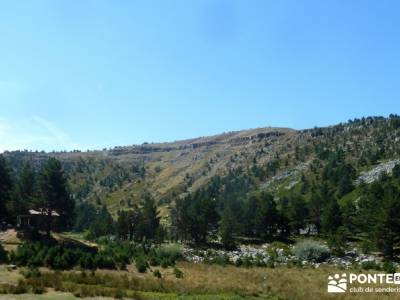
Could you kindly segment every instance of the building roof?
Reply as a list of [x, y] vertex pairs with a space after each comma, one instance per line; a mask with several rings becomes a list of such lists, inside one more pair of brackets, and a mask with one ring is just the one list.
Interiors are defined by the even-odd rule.
[[[35, 210], [34, 209], [30, 209], [29, 212], [30, 215], [47, 215], [47, 211], [43, 209]], [[51, 216], [58, 216], [56, 217], [61, 216], [55, 211], [51, 211]]]

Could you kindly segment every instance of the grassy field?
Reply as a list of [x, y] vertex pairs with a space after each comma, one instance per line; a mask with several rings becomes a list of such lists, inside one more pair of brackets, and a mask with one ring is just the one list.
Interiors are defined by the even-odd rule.
[[[330, 267], [321, 267], [317, 269], [307, 268], [289, 268], [285, 267], [269, 268], [239, 268], [232, 266], [222, 266], [202, 264], [179, 263], [178, 267], [184, 272], [184, 277], [180, 279], [175, 277], [171, 268], [160, 270], [163, 275], [162, 279], [155, 278], [150, 272], [145, 274], [136, 273], [131, 266], [127, 271], [96, 271], [95, 277], [100, 279], [90, 284], [76, 281], [73, 283], [68, 274], [81, 274], [77, 271], [63, 272], [61, 277], [68, 282], [69, 286], [92, 289], [100, 287], [115, 289], [123, 288], [130, 298], [144, 300], [170, 300], [174, 299], [187, 300], [241, 300], [245, 299], [276, 300], [280, 299], [295, 300], [344, 299], [400, 299], [400, 293], [359, 293], [327, 294], [327, 279], [329, 275], [346, 271]], [[78, 299], [72, 293], [58, 292], [51, 288], [47, 288], [47, 293], [40, 295], [27, 294], [17, 295], [0, 295], [0, 299], [14, 299], [18, 300], [33, 299], [50, 299], [61, 300]], [[0, 266], [0, 282], [14, 284], [22, 277], [18, 270], [8, 271], [6, 267]], [[112, 299], [110, 298], [98, 297], [89, 299]], [[41, 273], [45, 274], [48, 270], [43, 269]]]

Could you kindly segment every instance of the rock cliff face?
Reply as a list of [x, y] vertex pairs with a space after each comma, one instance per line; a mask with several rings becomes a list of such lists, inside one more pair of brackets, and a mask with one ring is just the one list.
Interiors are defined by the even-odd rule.
[[396, 160], [392, 160], [385, 162], [381, 163], [375, 167], [368, 171], [363, 171], [356, 181], [356, 184], [361, 184], [359, 183], [363, 182], [368, 184], [378, 180], [381, 175], [386, 174], [390, 174], [395, 166], [398, 164], [400, 164], [400, 160], [398, 159], [394, 159]]

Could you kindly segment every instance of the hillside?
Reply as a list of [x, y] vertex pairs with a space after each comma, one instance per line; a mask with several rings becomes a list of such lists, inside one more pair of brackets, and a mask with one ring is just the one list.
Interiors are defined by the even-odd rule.
[[[50, 156], [56, 157], [61, 161], [68, 176], [71, 190], [77, 202], [89, 202], [95, 204], [106, 204], [110, 211], [115, 212], [121, 208], [127, 208], [139, 201], [145, 192], [150, 192], [161, 205], [166, 207], [176, 199], [207, 185], [213, 177], [227, 178], [233, 174], [245, 176], [249, 183], [244, 189], [244, 193], [260, 190], [271, 190], [278, 196], [282, 196], [298, 189], [304, 184], [304, 179], [319, 181], [319, 170], [327, 163], [330, 153], [340, 151], [344, 156], [344, 160], [354, 168], [353, 181], [357, 183], [357, 178], [383, 163], [400, 158], [400, 118], [392, 114], [389, 118], [373, 117], [352, 120], [348, 122], [323, 128], [315, 128], [300, 131], [286, 128], [262, 128], [225, 133], [217, 135], [167, 143], [157, 143], [117, 147], [108, 150], [85, 152], [57, 152], [53, 153], [18, 151], [4, 153], [17, 173], [25, 161], [30, 161], [37, 168]], [[302, 193], [307, 196], [307, 189]]]

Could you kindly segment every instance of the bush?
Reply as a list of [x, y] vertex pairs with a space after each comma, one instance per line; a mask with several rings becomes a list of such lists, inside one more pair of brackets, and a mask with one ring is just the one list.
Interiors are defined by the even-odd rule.
[[239, 257], [235, 262], [235, 266], [238, 267], [242, 266], [243, 264], [243, 262], [241, 258]]
[[242, 265], [247, 268], [249, 268], [253, 266], [253, 261], [251, 257], [247, 256], [245, 256], [242, 260]]
[[73, 268], [78, 266], [82, 268], [89, 269], [101, 268], [108, 269], [115, 269], [117, 264], [122, 268], [124, 266], [130, 261], [128, 256], [120, 253], [113, 248], [107, 247], [99, 252], [95, 248], [82, 247], [74, 245], [68, 245], [54, 244], [50, 245], [42, 243], [33, 243], [29, 242], [21, 245], [14, 251], [11, 253], [10, 258], [12, 262], [20, 266], [28, 266], [32, 268], [43, 266], [59, 270], [64, 270]]
[[396, 266], [392, 263], [394, 262], [389, 261], [385, 261], [382, 266], [382, 270], [389, 274], [393, 274], [396, 273]]
[[183, 278], [184, 274], [179, 268], [175, 267], [174, 269], [174, 273], [176, 278]]
[[169, 244], [161, 246], [159, 248], [155, 250], [155, 254], [158, 259], [159, 262], [164, 262], [164, 266], [166, 265], [171, 266], [175, 265], [176, 261], [180, 260], [183, 258], [182, 249], [180, 245], [176, 244]]
[[360, 245], [361, 251], [365, 254], [367, 254], [375, 250], [376, 248], [373, 242], [369, 240], [366, 239], [362, 241]]
[[305, 241], [297, 244], [295, 246], [293, 250], [294, 255], [299, 259], [302, 260], [310, 261], [321, 262], [327, 259], [330, 255], [329, 248], [324, 245], [314, 241]]
[[[270, 257], [277, 258], [278, 258], [279, 254], [279, 251], [282, 251], [283, 256], [289, 256], [291, 253], [289, 246], [287, 244], [280, 242], [276, 241], [267, 246], [267, 253], [268, 253]], [[278, 250], [281, 249], [283, 250]]]
[[3, 245], [0, 244], [0, 263], [7, 263], [8, 261], [8, 252], [4, 249]]
[[161, 262], [161, 267], [164, 268], [168, 268], [169, 264], [167, 260], [165, 259], [164, 258]]
[[156, 256], [151, 256], [149, 260], [150, 267], [151, 266], [156, 266], [160, 265], [160, 261], [158, 257]]
[[27, 278], [36, 278], [41, 276], [41, 274], [38, 268], [34, 267], [33, 267], [26, 269], [21, 272], [24, 277]]
[[108, 269], [123, 269], [134, 260], [143, 272], [145, 265], [148, 269], [148, 260], [152, 266], [160, 265], [164, 268], [175, 265], [176, 261], [183, 258], [181, 247], [173, 244], [163, 246], [156, 248], [151, 246], [126, 242], [115, 242], [108, 240], [101, 240], [101, 245], [100, 250], [81, 245], [71, 244], [59, 244], [55, 241], [50, 243], [38, 242], [27, 242], [21, 245], [14, 251], [10, 255], [10, 260], [18, 266], [28, 266], [32, 268], [42, 267], [48, 267], [52, 269], [63, 270], [78, 267], [85, 269], [93, 270], [97, 268]]
[[380, 270], [381, 268], [379, 264], [378, 264], [374, 261], [366, 261], [361, 264], [362, 269], [367, 270]]
[[94, 261], [94, 265], [99, 268], [110, 269], [115, 269], [116, 267], [115, 260], [114, 262], [113, 257], [104, 253], [100, 253], [96, 255]]
[[343, 256], [345, 252], [347, 246], [346, 242], [346, 238], [347, 234], [346, 230], [341, 227], [337, 230], [337, 232], [330, 235], [327, 242], [330, 249], [333, 254], [337, 256]]
[[148, 265], [147, 261], [141, 256], [140, 256], [138, 257], [137, 257], [135, 262], [136, 264], [137, 271], [141, 273], [145, 273], [147, 271]]
[[219, 255], [221, 254], [216, 254], [216, 255], [211, 257], [207, 257], [205, 261], [206, 263], [215, 264], [223, 266], [225, 266], [230, 263], [229, 257], [225, 254]]
[[162, 278], [162, 276], [161, 272], [157, 269], [153, 271], [153, 273], [154, 277], [158, 278]]

